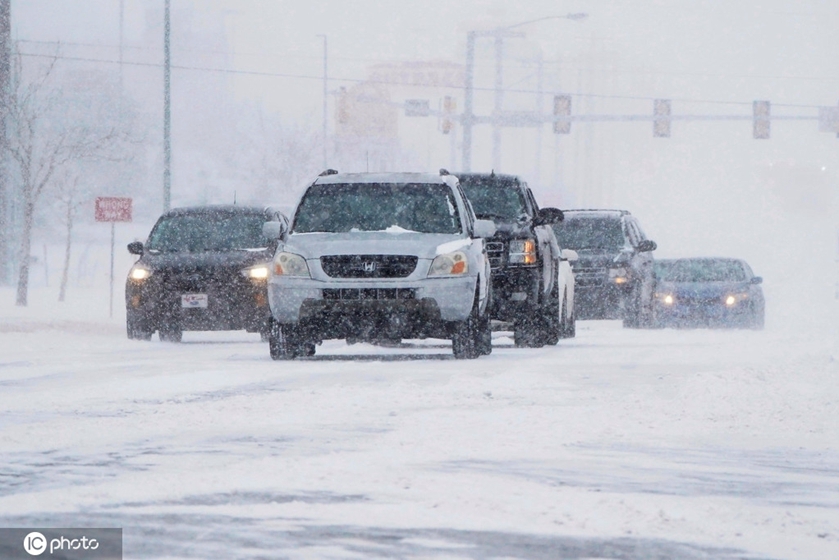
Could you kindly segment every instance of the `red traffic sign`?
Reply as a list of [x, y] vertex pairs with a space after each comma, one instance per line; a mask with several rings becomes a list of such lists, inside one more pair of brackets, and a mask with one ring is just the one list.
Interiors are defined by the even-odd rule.
[[110, 197], [97, 197], [95, 200], [95, 220], [99, 222], [132, 222], [132, 198]]

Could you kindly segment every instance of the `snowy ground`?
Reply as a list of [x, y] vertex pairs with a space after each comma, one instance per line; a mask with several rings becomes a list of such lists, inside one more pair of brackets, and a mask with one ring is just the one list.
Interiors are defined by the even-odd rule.
[[836, 559], [839, 553], [839, 365], [832, 356], [833, 333], [823, 328], [795, 328], [770, 316], [765, 332], [693, 330], [632, 331], [615, 322], [579, 322], [578, 338], [539, 350], [515, 349], [501, 332], [491, 357], [456, 362], [446, 341], [430, 341], [393, 348], [327, 342], [313, 359], [273, 363], [258, 336], [241, 333], [186, 333], [182, 345], [125, 340], [118, 292], [115, 318], [109, 320], [101, 292], [76, 290], [68, 304], [56, 305], [54, 288], [33, 289], [29, 308], [15, 308], [11, 288], [0, 289], [0, 526], [124, 526], [126, 558], [370, 558], [779, 558]]

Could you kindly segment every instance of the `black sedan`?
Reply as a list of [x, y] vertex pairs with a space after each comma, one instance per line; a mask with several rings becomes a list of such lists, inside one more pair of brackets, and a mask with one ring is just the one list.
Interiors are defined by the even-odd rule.
[[748, 264], [744, 260], [725, 258], [686, 258], [682, 259], [660, 259], [655, 261], [656, 280], [655, 307], [655, 319], [657, 326], [686, 326], [737, 327], [762, 329], [764, 324], [765, 302], [761, 286], [762, 278], [754, 275]]
[[173, 209], [162, 215], [153, 228], [146, 243], [135, 242], [128, 245], [128, 251], [141, 256], [128, 274], [125, 293], [127, 316], [127, 334], [129, 338], [148, 340], [156, 330], [162, 341], [180, 342], [183, 330], [244, 330], [263, 333], [263, 340], [268, 335], [270, 315], [267, 298], [267, 281], [276, 241], [263, 237], [263, 225], [269, 221], [279, 222], [287, 229], [287, 219], [276, 209], [235, 206], [209, 206]]

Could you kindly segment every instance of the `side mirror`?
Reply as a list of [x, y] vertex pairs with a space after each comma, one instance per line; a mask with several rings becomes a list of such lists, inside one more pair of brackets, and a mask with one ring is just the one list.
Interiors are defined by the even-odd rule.
[[491, 238], [496, 232], [496, 228], [495, 224], [492, 220], [476, 219], [474, 223], [473, 232], [474, 238]]
[[143, 255], [143, 243], [138, 241], [127, 244], [128, 253], [136, 255]]
[[656, 250], [657, 245], [654, 241], [650, 240], [642, 240], [637, 247], [638, 252], [650, 252]]
[[578, 254], [576, 251], [569, 249], [563, 249], [561, 252], [561, 259], [566, 260], [570, 262], [575, 262], [579, 259]]
[[540, 226], [541, 225], [553, 225], [562, 222], [564, 219], [564, 214], [559, 208], [547, 207], [539, 210], [538, 214], [534, 220], [534, 225]]
[[759, 276], [754, 276], [756, 277], [751, 278], [750, 282], [748, 283], [757, 285], [762, 283], [763, 282], [763, 278]]
[[265, 238], [273, 241], [278, 239], [282, 237], [285, 233], [285, 227], [282, 222], [274, 221], [264, 222], [262, 229], [262, 234]]

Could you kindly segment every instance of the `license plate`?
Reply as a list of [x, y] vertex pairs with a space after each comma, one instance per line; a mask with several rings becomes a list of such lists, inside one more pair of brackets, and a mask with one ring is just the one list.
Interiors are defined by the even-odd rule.
[[208, 308], [208, 296], [205, 294], [183, 294], [181, 297], [181, 302], [182, 308]]

